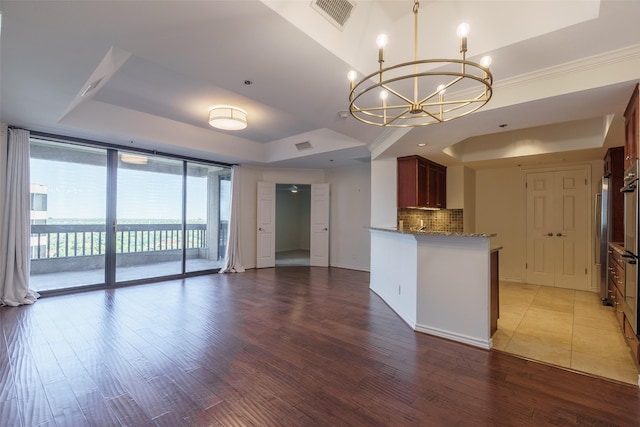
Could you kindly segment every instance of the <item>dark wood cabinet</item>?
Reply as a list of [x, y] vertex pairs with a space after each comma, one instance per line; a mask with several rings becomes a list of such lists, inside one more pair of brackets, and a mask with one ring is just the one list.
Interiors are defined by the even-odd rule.
[[618, 322], [628, 344], [634, 355], [634, 359], [636, 363], [640, 363], [639, 353], [640, 349], [640, 340], [632, 329], [623, 309], [624, 299], [625, 273], [624, 266], [626, 261], [623, 256], [624, 250], [620, 245], [613, 243], [609, 245], [609, 257], [608, 261], [609, 279], [609, 299], [611, 303], [614, 316]]
[[430, 206], [443, 209], [446, 208], [446, 167], [436, 164], [432, 164], [429, 168], [430, 173], [429, 182], [430, 187], [429, 190], [429, 198]]
[[490, 307], [491, 314], [490, 317], [490, 336], [494, 335], [498, 328], [499, 311], [499, 250], [497, 249], [491, 251], [490, 260], [490, 300], [491, 298]]
[[620, 243], [624, 241], [624, 194], [619, 191], [623, 186], [624, 170], [624, 147], [615, 147], [608, 150], [604, 159], [604, 176], [609, 178], [609, 182], [608, 219], [608, 227], [610, 234], [610, 242]]
[[637, 364], [640, 363], [640, 340], [633, 330], [629, 322], [625, 317], [624, 332], [624, 336], [631, 350], [635, 360]]
[[442, 209], [446, 208], [446, 167], [419, 156], [415, 155], [413, 156], [398, 157], [397, 162], [397, 206], [400, 208], [438, 208]]
[[636, 84], [633, 93], [624, 113], [625, 121], [625, 159], [624, 166], [625, 170], [634, 163], [635, 160], [638, 159], [638, 146], [640, 137], [639, 134], [639, 93], [638, 84]]

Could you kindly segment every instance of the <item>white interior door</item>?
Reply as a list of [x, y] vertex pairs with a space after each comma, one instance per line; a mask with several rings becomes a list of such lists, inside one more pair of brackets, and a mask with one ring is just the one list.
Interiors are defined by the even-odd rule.
[[554, 248], [556, 227], [554, 223], [554, 187], [555, 183], [554, 172], [541, 172], [526, 174], [527, 250], [527, 262], [526, 269], [527, 283], [550, 286], [554, 286], [555, 278]]
[[310, 261], [310, 266], [321, 266], [328, 267], [329, 263], [329, 229], [330, 203], [330, 191], [329, 184], [324, 183], [322, 184], [312, 184], [311, 189], [311, 202]]
[[586, 235], [587, 212], [591, 212], [586, 207], [586, 192], [587, 187], [586, 180], [586, 173], [584, 169], [571, 170], [556, 172], [556, 222], [558, 226], [555, 236], [557, 244], [555, 258], [558, 262], [555, 271], [555, 286], [585, 291], [590, 289], [590, 282], [588, 276], [587, 261], [588, 257]]
[[257, 191], [257, 247], [256, 264], [257, 268], [275, 267], [275, 194], [276, 188], [275, 183], [263, 182], [258, 182]]
[[546, 172], [527, 173], [527, 283], [582, 290], [588, 290], [590, 286], [587, 264], [588, 255], [586, 242], [587, 236], [586, 197], [587, 191], [586, 172], [584, 168]]

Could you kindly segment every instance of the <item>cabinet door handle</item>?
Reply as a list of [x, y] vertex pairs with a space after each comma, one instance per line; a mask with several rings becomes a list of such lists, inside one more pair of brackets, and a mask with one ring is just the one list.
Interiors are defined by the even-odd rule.
[[548, 233], [542, 236], [551, 237], [553, 236], [553, 233]]
[[567, 237], [567, 235], [563, 235], [562, 233], [557, 233], [556, 236], [559, 237]]

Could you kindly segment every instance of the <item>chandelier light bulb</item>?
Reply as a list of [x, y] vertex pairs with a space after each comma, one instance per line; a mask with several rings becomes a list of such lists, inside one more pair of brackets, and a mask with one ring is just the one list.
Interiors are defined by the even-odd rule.
[[457, 33], [458, 37], [463, 38], [467, 37], [470, 31], [470, 27], [469, 24], [465, 23], [463, 23], [459, 25], [457, 29]]
[[481, 66], [487, 68], [491, 65], [492, 61], [492, 58], [489, 56], [483, 56], [480, 61]]
[[388, 36], [385, 34], [381, 34], [377, 36], [376, 41], [377, 46], [381, 49], [385, 47], [387, 45], [388, 41]]
[[437, 89], [438, 93], [442, 95], [443, 94], [447, 91], [446, 90], [445, 85], [441, 84], [437, 87]]
[[350, 70], [347, 75], [348, 80], [351, 82], [355, 82], [357, 77], [357, 72], [354, 70]]
[[382, 90], [379, 95], [380, 99], [384, 101], [385, 100], [388, 98], [388, 91], [384, 90]]

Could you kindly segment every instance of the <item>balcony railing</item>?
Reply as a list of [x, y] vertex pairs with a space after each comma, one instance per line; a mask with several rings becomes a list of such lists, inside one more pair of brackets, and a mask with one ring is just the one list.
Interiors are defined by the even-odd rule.
[[[104, 255], [106, 251], [106, 225], [98, 224], [43, 225], [35, 224], [31, 226], [31, 260], [72, 257]], [[121, 224], [116, 234], [116, 253], [124, 254], [129, 253], [152, 252], [181, 250], [183, 246], [183, 232], [181, 224]], [[207, 224], [187, 224], [185, 244], [187, 249], [203, 249], [207, 247]], [[226, 247], [227, 221], [221, 221], [218, 232], [218, 245], [219, 253], [223, 255]]]

